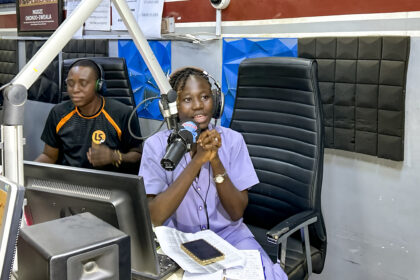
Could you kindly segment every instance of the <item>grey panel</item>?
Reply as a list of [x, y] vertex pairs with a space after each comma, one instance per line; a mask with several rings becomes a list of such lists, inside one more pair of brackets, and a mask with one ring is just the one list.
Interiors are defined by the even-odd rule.
[[376, 108], [370, 108], [356, 107], [356, 135], [358, 131], [378, 132], [377, 131], [377, 115], [378, 113]]
[[375, 156], [377, 153], [377, 133], [375, 132], [369, 132], [358, 130], [356, 130], [355, 141], [355, 152], [371, 155]]
[[[60, 94], [59, 93], [59, 73], [58, 64], [59, 66], [58, 55], [49, 65], [40, 76], [28, 90], [28, 99], [50, 103], [58, 103]], [[45, 42], [45, 41], [25, 41], [26, 57], [26, 62], [28, 62], [37, 52]]]
[[323, 38], [317, 38], [316, 43], [316, 58], [324, 58], [335, 59], [336, 57], [336, 47], [337, 41], [336, 43], [336, 38], [330, 38], [327, 37]]
[[377, 109], [378, 99], [378, 85], [370, 84], [357, 84], [356, 87], [356, 106], [368, 108], [372, 108]]
[[351, 83], [355, 83], [356, 81], [356, 60], [345, 60], [337, 59], [336, 62], [335, 81], [338, 82]]
[[335, 86], [335, 92], [334, 103], [335, 105], [350, 106], [354, 106], [355, 102], [355, 88], [356, 88], [355, 84], [349, 83], [336, 83]]
[[44, 143], [41, 139], [41, 135], [48, 115], [54, 104], [28, 100], [25, 105], [24, 116], [23, 136], [26, 140], [26, 144], [24, 146], [24, 160], [33, 160], [37, 158], [42, 152], [44, 147]]
[[356, 82], [359, 84], [377, 84], [379, 81], [380, 60], [358, 60], [357, 63], [357, 75]]
[[380, 85], [379, 88], [378, 106], [379, 108], [387, 110], [402, 111], [404, 110], [404, 95], [403, 90], [401, 87], [395, 86], [388, 86]]
[[358, 59], [371, 59], [369, 60], [375, 59], [379, 60], [381, 58], [382, 48], [382, 38], [380, 37], [359, 37], [359, 44]]
[[378, 110], [378, 132], [381, 134], [396, 136], [402, 137], [403, 133], [402, 124], [403, 126], [404, 117], [404, 113], [400, 111], [380, 110]]
[[358, 54], [358, 50], [357, 46], [358, 42], [357, 38], [353, 37], [343, 37], [341, 38], [337, 38], [337, 58], [342, 59], [357, 59]]
[[317, 59], [318, 65], [318, 76], [320, 83], [321, 81], [330, 82], [334, 82], [335, 80], [335, 60], [333, 59]]
[[354, 133], [355, 133], [354, 129], [346, 128], [341, 128], [335, 127], [334, 130], [334, 142], [335, 148], [340, 149], [351, 151], [354, 151], [355, 141]]

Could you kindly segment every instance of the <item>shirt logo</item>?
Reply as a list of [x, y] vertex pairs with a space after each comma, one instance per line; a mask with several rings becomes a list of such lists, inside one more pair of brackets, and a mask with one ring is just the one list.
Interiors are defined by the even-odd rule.
[[97, 130], [93, 132], [92, 137], [92, 142], [96, 144], [100, 144], [105, 142], [106, 138], [106, 134], [102, 131], [101, 130]]

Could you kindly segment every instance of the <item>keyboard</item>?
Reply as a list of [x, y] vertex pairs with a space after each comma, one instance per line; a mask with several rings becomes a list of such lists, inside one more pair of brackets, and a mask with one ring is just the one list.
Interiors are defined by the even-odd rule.
[[179, 268], [178, 264], [166, 255], [160, 254], [156, 254], [158, 255], [159, 267], [160, 267], [159, 278], [162, 278], [170, 273], [172, 273], [179, 269]]
[[[159, 274], [157, 275], [146, 275], [132, 274], [132, 279], [141, 280], [156, 280], [165, 279], [175, 272], [180, 268], [178, 264], [166, 255], [164, 254], [157, 253], [157, 257], [159, 266]], [[160, 249], [160, 245], [157, 241], [157, 239], [155, 239], [155, 247], [158, 252]]]

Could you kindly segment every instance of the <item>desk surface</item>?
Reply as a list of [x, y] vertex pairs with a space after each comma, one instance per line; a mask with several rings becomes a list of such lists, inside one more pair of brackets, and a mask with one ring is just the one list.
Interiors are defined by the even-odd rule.
[[181, 269], [178, 270], [165, 280], [182, 280], [183, 276], [183, 272], [185, 272]]
[[[167, 278], [164, 280], [182, 280], [183, 276], [183, 271], [184, 270], [180, 269], [178, 270]], [[13, 275], [15, 274], [12, 274], [11, 280], [18, 280], [18, 278]]]

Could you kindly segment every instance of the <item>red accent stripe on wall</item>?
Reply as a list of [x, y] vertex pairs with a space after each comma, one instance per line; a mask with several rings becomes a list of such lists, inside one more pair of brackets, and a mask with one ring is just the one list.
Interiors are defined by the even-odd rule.
[[[344, 0], [231, 0], [228, 8], [223, 11], [222, 20], [227, 21], [254, 20], [322, 16], [335, 15], [358, 14], [420, 11], [420, 0], [354, 0], [350, 1]], [[189, 1], [169, 2], [164, 3], [163, 16], [173, 16], [176, 22], [198, 22], [215, 21], [215, 10], [211, 5], [209, 0], [187, 0]], [[17, 28], [16, 14], [9, 14], [7, 15], [0, 15], [0, 28]]]
[[[222, 21], [258, 20], [269, 19], [289, 18], [304, 17], [355, 14], [380, 13], [420, 11], [420, 0], [314, 0], [231, 0], [228, 8], [223, 10]], [[215, 10], [211, 5], [209, 0], [188, 0], [190, 1], [170, 2], [164, 3], [164, 16], [174, 16], [176, 22], [192, 22], [215, 21]]]
[[17, 21], [16, 14], [7, 14], [5, 15], [0, 15], [0, 28], [16, 28], [17, 26]]

